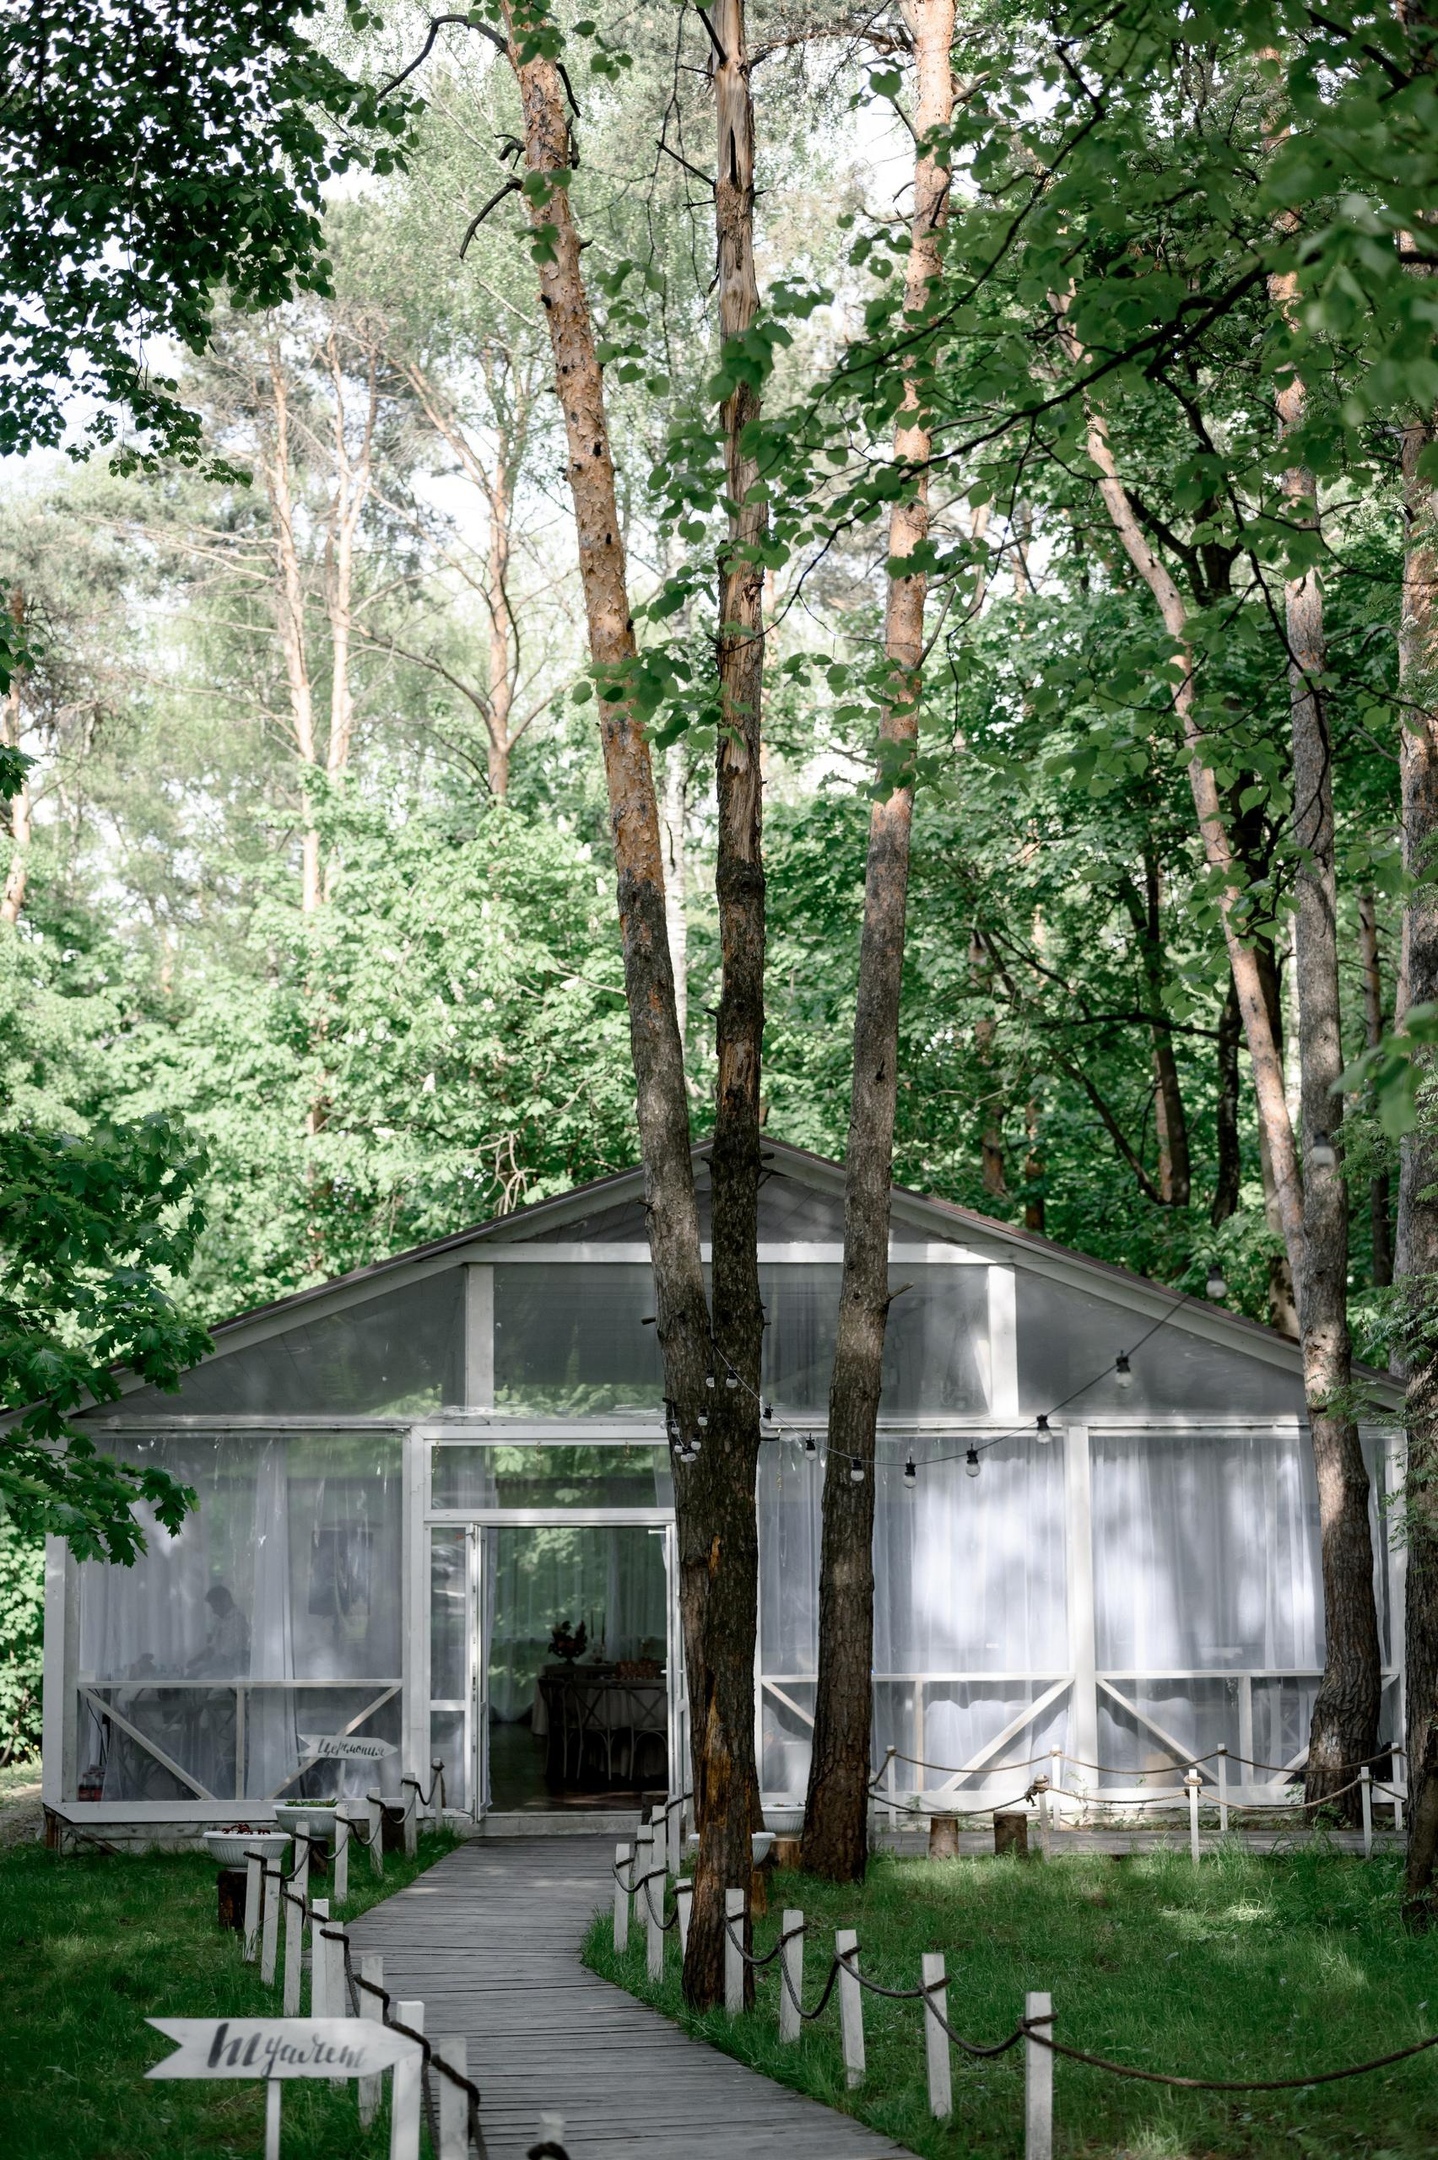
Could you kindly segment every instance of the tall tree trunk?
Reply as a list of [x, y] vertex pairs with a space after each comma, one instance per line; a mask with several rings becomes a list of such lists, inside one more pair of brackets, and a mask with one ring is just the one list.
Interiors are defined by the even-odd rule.
[[1044, 1189], [1045, 1164], [1041, 1154], [1039, 1137], [1040, 1111], [1038, 1102], [1031, 1096], [1026, 1106], [1025, 1116], [1028, 1150], [1024, 1163], [1025, 1196], [1024, 1201], [1024, 1228], [1042, 1236], [1046, 1230], [1046, 1213]]
[[1215, 1228], [1238, 1210], [1241, 1188], [1239, 1045], [1242, 1033], [1242, 1020], [1235, 983], [1230, 970], [1225, 1000], [1220, 1014], [1217, 1045], [1216, 1173], [1210, 1220]]
[[[723, 406], [729, 533], [718, 564], [720, 595], [717, 660], [721, 713], [716, 752], [717, 827], [716, 876], [722, 979], [716, 1029], [717, 1081], [712, 1158], [712, 1305], [714, 1340], [722, 1377], [741, 1383], [715, 1389], [709, 1436], [694, 1478], [703, 1502], [681, 1540], [681, 1607], [686, 1635], [696, 1744], [696, 1800], [700, 1837], [683, 1982], [686, 2000], [701, 2008], [721, 2001], [724, 1989], [724, 1905], [727, 1886], [749, 1883], [752, 1870], [751, 1830], [762, 1826], [754, 1748], [754, 1658], [758, 1613], [757, 1463], [764, 1318], [758, 1276], [759, 1105], [765, 939], [760, 725], [763, 663], [763, 505], [749, 500], [759, 472], [743, 436], [759, 415], [758, 393], [743, 383]], [[754, 133], [743, 0], [717, 0], [713, 13], [716, 126], [716, 235], [721, 351], [747, 333], [759, 305], [753, 250]]]
[[[1404, 1908], [1413, 1924], [1429, 1926], [1438, 1912], [1435, 1871], [1438, 1866], [1438, 1135], [1435, 1131], [1430, 1082], [1417, 1128], [1402, 1141], [1394, 1276], [1401, 1288], [1407, 1443], [1405, 1522], [1407, 1549], [1405, 1650], [1406, 1736], [1410, 1818]], [[1401, 438], [1406, 536], [1399, 647], [1402, 712], [1399, 734], [1405, 866], [1413, 880], [1430, 880], [1438, 855], [1438, 490], [1418, 469], [1438, 437], [1438, 421], [1409, 424]], [[1409, 1006], [1438, 999], [1438, 886], [1416, 881], [1410, 888], [1404, 919], [1403, 1003], [1395, 1016], [1400, 1025]]]
[[[1384, 1030], [1384, 1005], [1382, 971], [1378, 937], [1376, 900], [1372, 892], [1359, 895], [1358, 915], [1364, 987], [1365, 1043], [1369, 1049], [1378, 1047]], [[1393, 1255], [1391, 1201], [1391, 1176], [1386, 1168], [1371, 1176], [1369, 1201], [1372, 1278], [1376, 1287], [1387, 1287], [1393, 1280]]]
[[[1189, 773], [1206, 859], [1220, 881], [1220, 905], [1232, 973], [1237, 986], [1284, 1243], [1295, 1284], [1305, 1287], [1312, 1320], [1301, 1307], [1305, 1390], [1318, 1479], [1327, 1651], [1314, 1722], [1320, 1757], [1308, 1774], [1320, 1792], [1331, 1788], [1339, 1734], [1376, 1736], [1378, 1667], [1371, 1548], [1366, 1509], [1367, 1481], [1359, 1451], [1343, 1435], [1347, 1423], [1329, 1409], [1335, 1378], [1347, 1356], [1346, 1326], [1336, 1327], [1328, 1272], [1334, 1234], [1325, 1190], [1316, 1220], [1322, 1251], [1311, 1273], [1304, 1195], [1284, 1086], [1282, 1058], [1253, 950], [1240, 933], [1241, 887], [1216, 782], [1194, 710], [1194, 662], [1184, 602], [1165, 566], [1151, 548], [1117, 472], [1105, 427], [1093, 415], [1086, 441], [1112, 521], [1131, 561], [1153, 594], [1183, 667], [1173, 698], [1190, 751]], [[1326, 772], [1326, 750], [1305, 738], [1304, 782], [1298, 793], [1310, 845], [1326, 837], [1331, 861], [1331, 798], [1326, 798], [1326, 825], [1314, 824], [1319, 770]], [[1311, 1051], [1315, 1093], [1304, 1101], [1316, 1114], [1318, 1074], [1326, 1070], [1326, 1051]], [[1322, 891], [1311, 900], [1311, 927], [1321, 932]], [[1342, 1204], [1342, 1178], [1329, 1176]], [[1315, 1044], [1326, 1042], [1324, 1030], [1314, 1025]]]
[[1141, 896], [1126, 877], [1123, 892], [1137, 938], [1146, 1002], [1151, 1018], [1152, 1059], [1155, 1079], [1155, 1119], [1159, 1150], [1159, 1194], [1164, 1205], [1187, 1207], [1191, 1193], [1191, 1158], [1188, 1129], [1172, 1032], [1163, 1019], [1164, 980], [1161, 867], [1153, 847], [1144, 847], [1144, 888]]
[[291, 477], [289, 386], [285, 363], [278, 341], [271, 341], [267, 355], [274, 426], [273, 452], [263, 463], [273, 519], [279, 580], [276, 601], [277, 626], [285, 664], [292, 730], [302, 769], [301, 903], [304, 914], [312, 914], [321, 904], [320, 838], [313, 822], [313, 800], [304, 778], [303, 767], [313, 771], [318, 763], [313, 690], [306, 649], [305, 596], [298, 547]]
[[[835, 1880], [859, 1880], [866, 1869], [872, 1704], [873, 1576], [872, 1544], [876, 1478], [875, 1439], [888, 1304], [888, 1252], [899, 1023], [915, 757], [922, 686], [927, 576], [918, 571], [889, 578], [884, 639], [890, 683], [880, 735], [879, 779], [886, 792], [871, 812], [855, 1024], [853, 1082], [846, 1159], [845, 1252], [830, 1400], [819, 1597], [819, 1656], [812, 1755], [802, 1847], [804, 1867]], [[940, 274], [938, 236], [947, 208], [949, 173], [937, 135], [952, 118], [954, 0], [905, 0], [903, 15], [914, 47], [916, 80], [914, 203], [905, 289], [905, 316], [919, 320], [930, 310]], [[910, 374], [896, 430], [895, 455], [917, 475], [912, 495], [895, 503], [890, 519], [889, 558], [901, 562], [922, 546], [929, 531], [927, 384]]]
[[[0, 906], [0, 920], [14, 927], [23, 911], [28, 881], [29, 852], [32, 836], [31, 795], [27, 776], [8, 803], [10, 854]], [[0, 708], [0, 739], [7, 748], [19, 749], [22, 730], [21, 692], [17, 673]], [[9, 609], [17, 628], [23, 629], [25, 617], [25, 595], [18, 589], [10, 596]]]
[[676, 741], [665, 753], [661, 810], [666, 900], [666, 923], [675, 987], [676, 1018], [682, 1043], [687, 1041], [687, 922], [686, 891], [687, 861], [686, 832], [688, 793], [688, 763], [684, 744]]
[[[601, 372], [567, 184], [575, 162], [562, 79], [553, 60], [522, 56], [523, 30], [506, 7], [509, 53], [522, 100], [527, 173], [540, 184], [525, 199], [537, 243], [540, 296], [549, 330], [559, 404], [564, 417], [590, 655], [599, 691], [599, 724], [609, 798], [658, 1329], [674, 1428], [686, 1442], [698, 1436], [698, 1418], [727, 1391], [704, 1384], [714, 1376], [693, 1174], [684, 1070], [666, 925], [662, 843], [650, 753], [632, 690], [636, 651]], [[676, 1517], [682, 1557], [692, 1553], [703, 1534], [705, 1447], [695, 1469], [675, 1461]], [[722, 1919], [696, 1894], [690, 1944], [705, 1969], [722, 1968]], [[693, 1642], [686, 1627], [691, 1705], [695, 1706], [697, 1756], [710, 1736], [699, 1720], [705, 1676], [692, 1668]], [[718, 1536], [703, 1545], [707, 1565], [726, 1569], [731, 1557]]]
[[[1315, 1136], [1336, 1136], [1344, 1105], [1336, 1084], [1344, 1065], [1340, 1022], [1330, 730], [1321, 684], [1326, 654], [1321, 586], [1311, 570], [1285, 584], [1294, 798], [1294, 838], [1297, 849], [1295, 950], [1302, 1121], [1305, 1143], [1303, 1250], [1296, 1269], [1307, 1412], [1319, 1495], [1326, 1641], [1325, 1666], [1311, 1721], [1304, 1798], [1315, 1802], [1351, 1784], [1354, 1764], [1371, 1757], [1377, 1744], [1381, 1678], [1369, 1509], [1370, 1485], [1356, 1423], [1350, 1411], [1351, 1345], [1347, 1311], [1348, 1211], [1346, 1181], [1340, 1166], [1314, 1161]], [[1285, 475], [1285, 493], [1294, 521], [1311, 522], [1317, 511], [1313, 474], [1295, 466]], [[1278, 393], [1279, 419], [1286, 435], [1302, 422], [1304, 387], [1295, 379]], [[1271, 295], [1285, 312], [1294, 302], [1296, 287]], [[1357, 1820], [1357, 1794], [1344, 1794], [1343, 1812]]]
[[[512, 612], [508, 589], [511, 542], [512, 503], [509, 476], [502, 459], [498, 459], [488, 488], [489, 528], [487, 559], [487, 610], [489, 617], [487, 702], [488, 776], [492, 799], [501, 803], [507, 799], [512, 751], [511, 727], [515, 681], [511, 663]], [[683, 1017], [678, 1021], [682, 1040]]]

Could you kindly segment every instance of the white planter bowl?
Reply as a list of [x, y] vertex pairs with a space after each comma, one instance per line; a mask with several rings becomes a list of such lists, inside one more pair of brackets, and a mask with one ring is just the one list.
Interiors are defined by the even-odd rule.
[[282, 1859], [291, 1841], [288, 1833], [272, 1831], [256, 1832], [228, 1829], [205, 1832], [204, 1842], [212, 1858], [218, 1865], [226, 1867], [244, 1867], [250, 1853], [258, 1853], [268, 1859]]
[[274, 1810], [276, 1823], [285, 1827], [288, 1832], [295, 1833], [306, 1822], [311, 1838], [333, 1841], [337, 1803], [325, 1804], [277, 1803]]
[[777, 1836], [796, 1836], [802, 1831], [804, 1818], [804, 1806], [764, 1803], [763, 1808], [763, 1818], [767, 1830]]
[[767, 1858], [774, 1841], [774, 1833], [768, 1830], [751, 1834], [752, 1857], [754, 1865], [758, 1866]]

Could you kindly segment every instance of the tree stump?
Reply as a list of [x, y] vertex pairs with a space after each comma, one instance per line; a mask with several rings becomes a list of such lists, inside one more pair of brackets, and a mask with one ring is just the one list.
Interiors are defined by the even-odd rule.
[[1027, 1815], [1017, 1812], [995, 1813], [993, 1818], [995, 1856], [1011, 1855], [1025, 1858], [1029, 1855]]
[[796, 1870], [800, 1867], [801, 1839], [797, 1836], [776, 1836], [770, 1852], [775, 1869]]
[[221, 1868], [218, 1877], [218, 1923], [221, 1928], [243, 1931], [246, 1898], [247, 1874], [244, 1868]]
[[959, 1823], [957, 1815], [944, 1814], [933, 1816], [930, 1821], [928, 1848], [928, 1856], [931, 1860], [955, 1858], [959, 1857]]

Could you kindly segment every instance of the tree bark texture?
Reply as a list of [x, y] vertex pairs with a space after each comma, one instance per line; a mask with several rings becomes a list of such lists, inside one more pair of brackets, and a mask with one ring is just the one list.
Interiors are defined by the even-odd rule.
[[1235, 983], [1230, 970], [1226, 997], [1220, 1013], [1216, 1054], [1218, 1085], [1216, 1107], [1216, 1177], [1210, 1216], [1214, 1228], [1233, 1215], [1239, 1206], [1241, 1187], [1239, 1046], [1242, 1033], [1242, 1020]]
[[[1375, 896], [1364, 892], [1357, 902], [1364, 989], [1365, 1043], [1369, 1050], [1378, 1047], [1384, 1031], [1384, 999]], [[1387, 1287], [1393, 1280], [1392, 1179], [1386, 1168], [1371, 1177], [1369, 1203], [1372, 1278], [1376, 1287]]]
[[[1285, 607], [1289, 662], [1296, 871], [1295, 957], [1304, 1165], [1303, 1187], [1304, 1247], [1295, 1268], [1307, 1409], [1319, 1497], [1326, 1641], [1325, 1666], [1311, 1721], [1304, 1796], [1311, 1803], [1352, 1784], [1356, 1765], [1372, 1756], [1377, 1745], [1381, 1674], [1369, 1512], [1370, 1484], [1349, 1397], [1352, 1375], [1347, 1303], [1349, 1199], [1341, 1163], [1327, 1168], [1313, 1161], [1314, 1136], [1326, 1132], [1336, 1140], [1344, 1103], [1336, 1085], [1344, 1064], [1340, 1023], [1330, 730], [1321, 686], [1326, 654], [1321, 586], [1312, 570], [1286, 582]], [[1285, 493], [1294, 522], [1312, 521], [1317, 488], [1311, 474], [1296, 466], [1285, 475]], [[1304, 389], [1296, 379], [1278, 393], [1279, 423], [1289, 433], [1302, 419]], [[1357, 1821], [1359, 1795], [1348, 1791], [1341, 1802], [1343, 1814]]]
[[[1406, 1395], [1407, 1463], [1405, 1482], [1406, 1584], [1406, 1739], [1410, 1812], [1404, 1910], [1413, 1924], [1430, 1925], [1438, 1911], [1435, 1871], [1438, 1867], [1438, 1149], [1430, 1081], [1420, 1100], [1420, 1123], [1402, 1142], [1394, 1276], [1401, 1288]], [[1433, 419], [1409, 424], [1402, 437], [1405, 526], [1405, 559], [1399, 646], [1402, 719], [1399, 734], [1405, 867], [1413, 878], [1430, 875], [1438, 855], [1438, 491], [1418, 473], [1419, 460], [1438, 434]], [[1401, 1023], [1408, 1006], [1438, 999], [1438, 887], [1417, 882], [1410, 890], [1404, 916]]]
[[1151, 1016], [1152, 1057], [1155, 1080], [1155, 1121], [1159, 1147], [1159, 1195], [1164, 1206], [1188, 1206], [1191, 1193], [1191, 1157], [1185, 1107], [1171, 1029], [1163, 1021], [1164, 986], [1161, 870], [1157, 855], [1151, 847], [1145, 849], [1143, 894], [1125, 879], [1125, 897], [1137, 939], [1147, 1008]]
[[[562, 78], [552, 60], [522, 56], [524, 22], [519, 10], [506, 10], [509, 51], [523, 106], [526, 171], [549, 183], [538, 199], [525, 197], [537, 244], [540, 296], [549, 331], [558, 399], [564, 419], [590, 655], [599, 694], [599, 724], [609, 800], [649, 1236], [667, 1392], [680, 1433], [689, 1440], [724, 1389], [705, 1387], [711, 1372], [710, 1328], [701, 1257], [683, 1063], [666, 921], [662, 839], [649, 747], [629, 686], [636, 650], [600, 365], [567, 182], [575, 161]], [[695, 1469], [675, 1462], [676, 1516], [681, 1553], [693, 1546], [698, 1480], [708, 1475], [706, 1446]], [[685, 1627], [697, 1772], [710, 1735], [703, 1719], [704, 1676], [693, 1669], [693, 1633]], [[716, 1571], [730, 1564], [722, 1533], [707, 1544], [704, 1565]], [[723, 1947], [711, 1921], [696, 1908], [692, 1922]]]
[[[889, 576], [884, 639], [891, 683], [881, 726], [881, 777], [892, 789], [871, 811], [855, 1021], [853, 1082], [846, 1159], [845, 1252], [829, 1411], [819, 1597], [819, 1658], [812, 1757], [802, 1847], [803, 1867], [834, 1880], [860, 1880], [866, 1867], [872, 1706], [873, 1558], [875, 1440], [889, 1295], [888, 1251], [900, 1007], [913, 792], [910, 770], [918, 739], [927, 579], [918, 571]], [[930, 308], [940, 273], [939, 235], [948, 200], [947, 152], [934, 138], [952, 118], [954, 0], [905, 0], [904, 19], [913, 43], [916, 73], [914, 202], [905, 288], [905, 318], [920, 320]], [[912, 493], [894, 504], [889, 531], [890, 562], [901, 562], [923, 544], [929, 531], [927, 387], [910, 373], [896, 427], [895, 457], [916, 475]]]
[[[757, 1464], [764, 1317], [758, 1276], [759, 1096], [764, 1003], [765, 899], [762, 848], [761, 706], [763, 661], [763, 505], [747, 500], [759, 474], [743, 435], [759, 415], [758, 395], [746, 383], [723, 406], [729, 531], [720, 555], [717, 661], [721, 713], [716, 750], [716, 877], [722, 984], [716, 1026], [717, 1079], [712, 1156], [712, 1314], [716, 1378], [709, 1431], [692, 1479], [697, 1503], [680, 1535], [681, 1601], [688, 1652], [696, 1760], [696, 1807], [700, 1836], [683, 1983], [688, 2002], [704, 2008], [724, 1999], [725, 1889], [752, 1883], [751, 1830], [762, 1826], [754, 1743], [754, 1659], [758, 1613]], [[744, 0], [718, 0], [712, 11], [716, 121], [716, 235], [721, 349], [746, 334], [758, 309], [758, 289], [753, 250], [754, 138]]]
[[[32, 806], [28, 776], [8, 803], [10, 854], [0, 906], [0, 920], [13, 927], [18, 921], [24, 905], [28, 881], [29, 853], [32, 836]], [[23, 727], [19, 674], [14, 675], [0, 711], [0, 740], [8, 748], [19, 749]], [[23, 591], [17, 588], [7, 597], [7, 609], [18, 630], [23, 630], [26, 617], [26, 603]]]

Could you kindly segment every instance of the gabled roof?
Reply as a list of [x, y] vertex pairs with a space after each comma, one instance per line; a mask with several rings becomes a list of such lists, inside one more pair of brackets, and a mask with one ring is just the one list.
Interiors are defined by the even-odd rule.
[[[638, 1167], [607, 1176], [237, 1315], [215, 1326], [212, 1359], [468, 1262], [501, 1257], [505, 1247], [555, 1244], [592, 1250], [596, 1259], [615, 1244], [646, 1252], [642, 1169]], [[1302, 1383], [1299, 1345], [1260, 1323], [946, 1200], [894, 1187], [891, 1242], [898, 1248], [937, 1242], [980, 1260], [1043, 1276], [1154, 1320], [1167, 1313], [1170, 1327], [1282, 1370]], [[774, 1247], [796, 1245], [810, 1258], [837, 1256], [842, 1240], [844, 1173], [841, 1165], [784, 1141], [764, 1139], [766, 1185], [761, 1197], [761, 1255], [777, 1257]], [[1402, 1387], [1390, 1374], [1357, 1368], [1366, 1388], [1385, 1406], [1401, 1407]], [[709, 1142], [703, 1140], [694, 1149], [703, 1233], [707, 1236]]]

